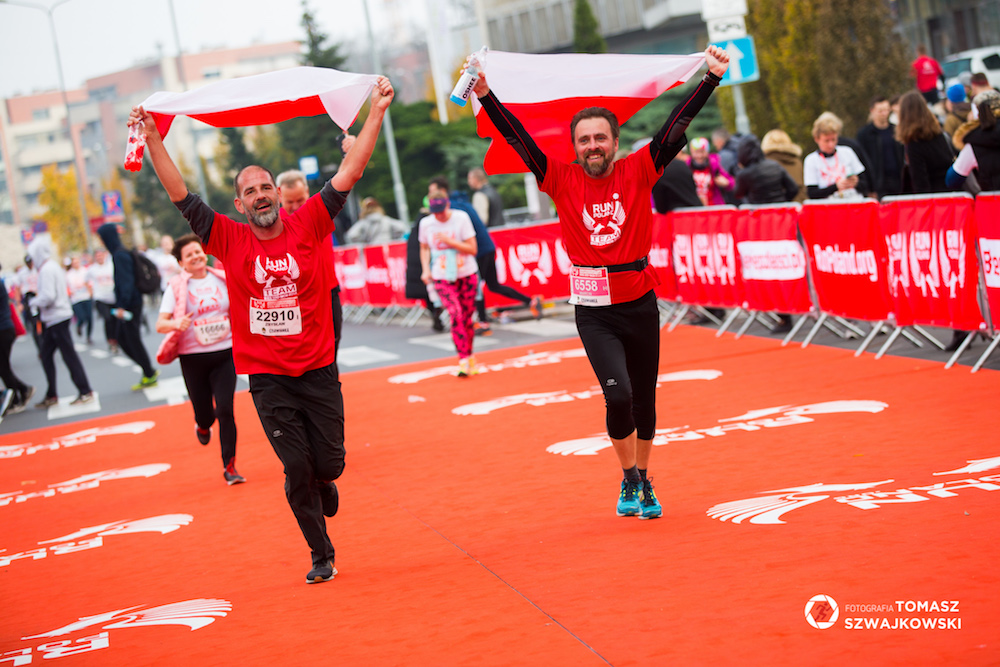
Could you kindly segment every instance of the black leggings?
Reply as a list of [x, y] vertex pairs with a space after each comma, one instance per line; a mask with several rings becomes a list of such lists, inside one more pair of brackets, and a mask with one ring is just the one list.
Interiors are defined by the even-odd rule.
[[219, 436], [223, 465], [228, 465], [235, 456], [236, 450], [237, 431], [234, 414], [234, 395], [236, 384], [236, 376], [231, 348], [213, 352], [179, 355], [179, 359], [182, 373], [195, 416], [196, 425], [203, 430], [210, 428], [217, 418], [219, 425]]
[[606, 423], [609, 436], [614, 439], [624, 439], [635, 430], [639, 439], [651, 440], [655, 433], [655, 393], [658, 371], [659, 343], [659, 317], [655, 295], [652, 291], [635, 301], [603, 307], [575, 306], [576, 325], [587, 355], [604, 392], [607, 412]]
[[133, 317], [129, 320], [122, 319], [118, 321], [117, 329], [118, 343], [122, 351], [131, 359], [140, 366], [144, 377], [152, 377], [155, 372], [149, 356], [143, 343], [140, 330], [142, 315], [141, 305], [136, 311], [132, 311]]

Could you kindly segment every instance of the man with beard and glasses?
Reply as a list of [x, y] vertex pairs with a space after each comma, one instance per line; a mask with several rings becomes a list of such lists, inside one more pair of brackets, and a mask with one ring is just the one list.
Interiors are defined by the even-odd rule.
[[334, 481], [343, 473], [345, 456], [343, 400], [335, 357], [330, 274], [322, 264], [328, 255], [323, 249], [349, 192], [362, 175], [375, 146], [381, 123], [395, 92], [388, 79], [380, 76], [371, 94], [369, 115], [337, 174], [293, 213], [279, 216], [279, 192], [271, 172], [260, 166], [247, 166], [235, 176], [235, 208], [248, 219], [244, 225], [214, 211], [197, 196], [189, 192], [178, 169], [167, 152], [152, 116], [141, 107], [134, 107], [128, 121], [130, 126], [141, 122], [153, 166], [166, 192], [200, 238], [206, 252], [219, 258], [226, 267], [235, 368], [238, 374], [249, 374], [251, 394], [265, 433], [284, 467], [286, 497], [312, 555], [312, 568], [307, 575], [307, 583], [325, 582], [335, 577], [334, 552], [323, 518], [335, 516], [340, 500]]
[[572, 264], [570, 285], [578, 332], [606, 399], [606, 428], [624, 472], [616, 511], [619, 516], [659, 517], [663, 513], [647, 474], [655, 427], [655, 391], [658, 371], [659, 323], [654, 288], [659, 281], [647, 258], [652, 242], [653, 221], [650, 204], [651, 190], [664, 168], [686, 143], [685, 130], [717, 86], [728, 67], [729, 57], [723, 49], [711, 45], [705, 53], [709, 71], [687, 98], [678, 105], [649, 145], [615, 162], [619, 141], [619, 121], [609, 109], [588, 106], [574, 116], [569, 127], [578, 163], [568, 165], [545, 155], [520, 123], [491, 92], [484, 73], [479, 74], [474, 90], [490, 119], [537, 178], [540, 190], [550, 195], [557, 208], [563, 238]]

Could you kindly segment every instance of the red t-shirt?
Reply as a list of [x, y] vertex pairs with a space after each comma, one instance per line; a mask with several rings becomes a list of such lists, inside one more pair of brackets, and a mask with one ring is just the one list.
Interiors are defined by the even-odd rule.
[[[540, 189], [551, 197], [556, 207], [567, 252], [574, 266], [606, 266], [629, 263], [647, 257], [651, 247], [653, 224], [650, 196], [652, 187], [659, 177], [648, 149], [642, 149], [616, 162], [609, 177], [591, 178], [578, 163], [568, 164], [547, 156], [547, 169]], [[641, 271], [622, 271], [609, 274], [611, 303], [623, 303], [638, 299], [655, 287], [659, 282], [652, 265]]]
[[226, 266], [233, 340], [233, 355], [237, 373], [244, 374], [266, 373], [298, 377], [306, 372], [332, 364], [335, 360], [331, 297], [332, 255], [329, 239], [335, 225], [318, 193], [292, 215], [282, 214], [283, 231], [277, 238], [264, 241], [255, 236], [249, 224], [237, 222], [216, 212], [205, 251], [219, 258]]
[[936, 88], [938, 78], [942, 75], [943, 71], [938, 62], [929, 56], [921, 56], [914, 61], [912, 66], [916, 79], [916, 86], [920, 92], [928, 92]]
[[[327, 278], [330, 282], [330, 288], [335, 289], [340, 285], [336, 275], [334, 263], [333, 240], [332, 235], [328, 235], [323, 245], [326, 257], [323, 261], [324, 267], [328, 272]], [[282, 218], [286, 218], [290, 215], [283, 207], [279, 211]]]

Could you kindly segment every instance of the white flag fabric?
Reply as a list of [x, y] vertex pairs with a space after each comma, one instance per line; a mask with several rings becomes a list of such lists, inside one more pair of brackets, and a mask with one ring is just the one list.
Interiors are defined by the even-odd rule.
[[[570, 120], [577, 111], [590, 106], [606, 107], [615, 113], [620, 123], [624, 123], [636, 112], [665, 91], [689, 79], [706, 61], [703, 53], [687, 55], [569, 54], [526, 54], [490, 51], [487, 56], [484, 71], [491, 90], [504, 105], [522, 124], [542, 150], [552, 157], [570, 162], [575, 158], [569, 131]], [[493, 139], [484, 163], [487, 173], [512, 173], [528, 171], [525, 165], [496, 129], [473, 95], [473, 101], [479, 136]]]
[[141, 105], [153, 115], [160, 133], [165, 136], [174, 117], [185, 115], [215, 127], [235, 127], [271, 124], [297, 117], [326, 114], [344, 131], [352, 124], [377, 81], [377, 75], [348, 73], [328, 68], [298, 67], [256, 75], [220, 81], [183, 93], [157, 92], [146, 99]]

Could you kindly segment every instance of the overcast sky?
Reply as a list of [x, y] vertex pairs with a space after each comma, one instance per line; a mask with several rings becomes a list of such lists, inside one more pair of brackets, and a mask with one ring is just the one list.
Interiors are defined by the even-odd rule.
[[[70, 89], [82, 86], [86, 79], [124, 69], [142, 60], [157, 56], [159, 48], [165, 56], [177, 55], [168, 1], [86, 0], [30, 0], [26, 3], [48, 8], [60, 4], [52, 11], [66, 84]], [[241, 47], [257, 42], [274, 42], [303, 39], [304, 34], [300, 24], [302, 9], [300, 0], [173, 0], [181, 46], [186, 54], [212, 47]], [[9, 4], [0, 0], [0, 97], [58, 88], [58, 76], [48, 19], [45, 11]], [[361, 0], [310, 0], [309, 4], [322, 30], [338, 41], [351, 40], [365, 36], [366, 30]], [[376, 40], [392, 37], [382, 0], [369, 0]], [[397, 0], [397, 12], [408, 13], [418, 20], [423, 0]]]

